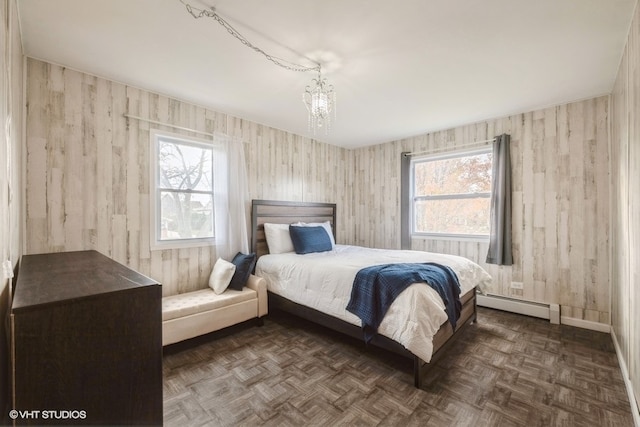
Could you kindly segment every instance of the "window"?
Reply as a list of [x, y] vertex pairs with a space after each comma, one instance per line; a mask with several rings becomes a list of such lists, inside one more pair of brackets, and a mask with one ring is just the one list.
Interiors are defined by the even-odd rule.
[[457, 237], [489, 237], [491, 176], [492, 172], [492, 155], [491, 148], [469, 152], [432, 156], [413, 159], [411, 163], [411, 218], [413, 235], [429, 235]]
[[151, 136], [151, 224], [151, 249], [158, 249], [202, 246], [214, 243], [214, 216], [213, 163], [214, 150], [212, 142], [152, 131]]

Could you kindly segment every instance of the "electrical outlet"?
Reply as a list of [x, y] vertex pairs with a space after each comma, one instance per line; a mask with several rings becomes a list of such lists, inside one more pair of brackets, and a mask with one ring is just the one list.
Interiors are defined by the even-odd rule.
[[523, 283], [521, 282], [512, 282], [510, 286], [513, 289], [523, 289]]

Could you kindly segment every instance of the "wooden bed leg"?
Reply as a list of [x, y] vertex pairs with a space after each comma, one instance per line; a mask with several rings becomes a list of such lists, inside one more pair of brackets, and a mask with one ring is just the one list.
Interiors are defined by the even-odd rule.
[[473, 324], [477, 324], [478, 323], [477, 314], [478, 312], [477, 307], [477, 296], [474, 296], [474, 303], [472, 319], [471, 323]]
[[414, 355], [414, 386], [417, 388], [421, 388], [422, 386], [423, 369], [424, 363], [419, 357]]

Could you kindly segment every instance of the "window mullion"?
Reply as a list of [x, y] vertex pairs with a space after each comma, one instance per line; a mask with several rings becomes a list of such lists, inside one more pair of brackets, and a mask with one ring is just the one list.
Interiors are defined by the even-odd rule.
[[490, 193], [486, 193], [476, 193], [454, 194], [428, 195], [418, 196], [414, 197], [414, 201], [442, 200], [466, 199], [485, 198], [490, 198]]
[[202, 194], [209, 195], [215, 193], [211, 190], [205, 190], [183, 189], [177, 189], [162, 187], [158, 187], [158, 190], [162, 192], [180, 193], [197, 194]]

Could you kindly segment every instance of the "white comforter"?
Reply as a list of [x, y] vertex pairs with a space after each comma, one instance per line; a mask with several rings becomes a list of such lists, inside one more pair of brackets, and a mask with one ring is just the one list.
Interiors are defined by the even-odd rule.
[[[265, 278], [269, 291], [302, 305], [310, 307], [355, 325], [361, 325], [360, 319], [346, 310], [355, 276], [361, 268], [373, 265], [408, 262], [434, 262], [449, 266], [456, 272], [460, 282], [462, 295], [477, 286], [482, 291], [491, 284], [491, 276], [477, 264], [463, 257], [418, 251], [372, 249], [354, 246], [337, 245], [333, 251], [299, 255], [292, 253], [263, 255], [257, 262], [256, 275]], [[447, 318], [443, 301], [435, 290], [423, 283], [412, 285], [402, 292], [390, 307], [379, 328], [379, 333], [400, 343], [411, 352], [427, 362], [431, 360], [433, 349], [432, 338]]]

